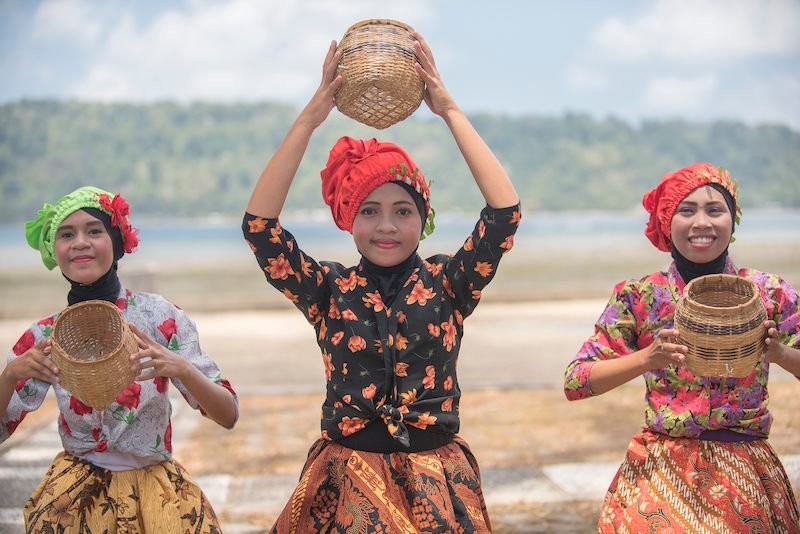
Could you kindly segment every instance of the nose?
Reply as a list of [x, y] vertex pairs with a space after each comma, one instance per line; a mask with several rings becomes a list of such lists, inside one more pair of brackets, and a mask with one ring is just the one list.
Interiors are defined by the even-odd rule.
[[73, 240], [72, 243], [73, 248], [79, 249], [89, 247], [89, 241], [88, 236], [85, 232], [81, 231], [77, 231]]
[[693, 222], [693, 226], [697, 228], [707, 228], [711, 226], [711, 222], [710, 219], [704, 210], [699, 210], [696, 214]]
[[377, 226], [378, 231], [386, 233], [396, 231], [397, 227], [391, 214], [385, 214], [381, 216]]

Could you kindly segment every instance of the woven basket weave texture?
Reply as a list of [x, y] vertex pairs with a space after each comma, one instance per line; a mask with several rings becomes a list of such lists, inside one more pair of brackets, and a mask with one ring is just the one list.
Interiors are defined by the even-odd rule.
[[336, 107], [345, 115], [374, 128], [384, 129], [408, 117], [419, 107], [424, 95], [424, 83], [415, 70], [417, 59], [411, 27], [401, 22], [388, 19], [369, 19], [354, 24], [345, 33], [339, 44], [341, 57], [336, 71], [342, 76], [342, 82], [335, 95]]
[[129, 356], [138, 350], [137, 342], [119, 309], [113, 304], [99, 300], [89, 300], [70, 306], [59, 315], [53, 326], [51, 356], [59, 368], [60, 384], [83, 403], [97, 409], [105, 409], [135, 378]]
[[752, 371], [764, 352], [766, 332], [763, 323], [768, 318], [757, 284], [739, 276], [723, 274], [713, 274], [696, 278], [687, 285], [682, 296], [677, 302], [675, 312], [675, 326], [679, 333], [678, 342], [690, 348], [686, 358], [687, 367], [695, 376], [734, 377], [745, 377]]

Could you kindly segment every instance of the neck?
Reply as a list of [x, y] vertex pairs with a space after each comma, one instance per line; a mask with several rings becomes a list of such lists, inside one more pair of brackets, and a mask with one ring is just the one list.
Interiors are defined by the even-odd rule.
[[90, 284], [82, 284], [65, 277], [70, 282], [71, 286], [68, 296], [68, 304], [71, 305], [88, 300], [104, 300], [115, 304], [121, 288], [121, 284], [117, 274], [117, 262], [115, 261], [107, 272], [97, 280]]

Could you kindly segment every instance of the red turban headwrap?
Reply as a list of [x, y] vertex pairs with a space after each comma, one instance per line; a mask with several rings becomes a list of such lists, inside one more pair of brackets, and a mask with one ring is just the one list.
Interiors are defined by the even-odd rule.
[[334, 221], [338, 227], [352, 233], [353, 221], [362, 202], [374, 189], [390, 181], [400, 181], [407, 184], [420, 194], [424, 201], [426, 213], [421, 214], [424, 221], [430, 211], [430, 191], [423, 175], [411, 158], [401, 147], [389, 142], [379, 142], [375, 139], [361, 140], [346, 136], [339, 139], [331, 150], [326, 166], [321, 172], [322, 193], [325, 203], [330, 207]]
[[671, 231], [671, 222], [678, 205], [691, 192], [701, 186], [712, 184], [716, 184], [724, 188], [732, 196], [735, 212], [731, 214], [738, 223], [740, 210], [737, 198], [737, 183], [730, 178], [728, 171], [714, 166], [709, 163], [702, 162], [694, 164], [676, 171], [664, 175], [657, 187], [646, 193], [641, 201], [650, 216], [645, 229], [645, 234], [652, 243], [660, 250], [667, 252], [672, 250]]

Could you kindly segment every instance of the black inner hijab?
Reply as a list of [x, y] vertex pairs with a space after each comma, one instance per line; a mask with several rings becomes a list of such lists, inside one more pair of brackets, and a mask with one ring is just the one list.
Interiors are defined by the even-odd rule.
[[362, 255], [361, 264], [368, 279], [377, 285], [383, 302], [386, 307], [390, 307], [415, 265], [416, 250], [405, 260], [399, 264], [393, 266], [385, 267], [379, 266], [371, 262]]
[[69, 306], [87, 300], [104, 300], [115, 304], [119, 295], [121, 284], [117, 274], [118, 261], [124, 254], [123, 240], [120, 231], [111, 225], [111, 216], [99, 209], [90, 207], [80, 208], [93, 217], [101, 221], [112, 240], [114, 259], [109, 270], [93, 283], [85, 285], [74, 281], [62, 274], [70, 283], [71, 287], [67, 297]]
[[[716, 258], [706, 263], [696, 263], [689, 260], [679, 252], [673, 243], [671, 253], [675, 261], [676, 268], [686, 284], [695, 278], [710, 274], [717, 274], [722, 273], [725, 267], [728, 254], [728, 247]], [[735, 228], [735, 207], [733, 199], [731, 195], [725, 188], [718, 184], [711, 183], [707, 185], [722, 193], [729, 212], [732, 218], [731, 236]]]

